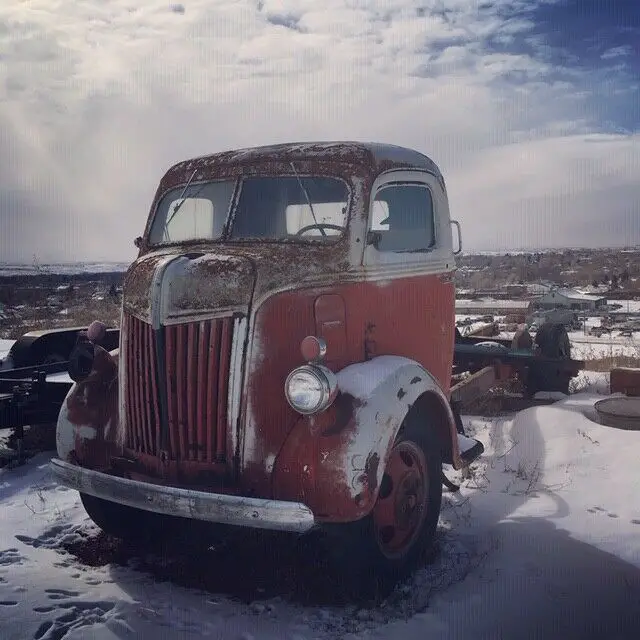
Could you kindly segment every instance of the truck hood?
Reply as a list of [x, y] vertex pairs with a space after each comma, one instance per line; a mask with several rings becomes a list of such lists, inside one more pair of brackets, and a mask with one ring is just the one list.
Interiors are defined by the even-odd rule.
[[348, 277], [350, 260], [349, 252], [344, 243], [330, 246], [283, 244], [244, 246], [221, 245], [212, 252], [211, 247], [192, 245], [187, 252], [166, 248], [143, 255], [131, 266], [125, 278], [124, 289], [124, 310], [150, 323], [152, 314], [160, 314], [164, 322], [186, 322], [193, 318], [224, 314], [229, 311], [245, 312], [253, 299], [263, 300], [271, 294], [288, 289], [311, 285]]
[[213, 315], [230, 315], [236, 312], [247, 313], [255, 283], [255, 273], [251, 260], [238, 256], [206, 253], [157, 255], [142, 258], [131, 265], [125, 277], [124, 288], [124, 310], [151, 324], [167, 324], [193, 321]]

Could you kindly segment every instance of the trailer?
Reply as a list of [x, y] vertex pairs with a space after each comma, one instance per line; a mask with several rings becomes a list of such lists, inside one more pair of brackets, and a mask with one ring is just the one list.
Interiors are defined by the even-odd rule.
[[[80, 332], [87, 330], [81, 326], [64, 329], [31, 331], [25, 334], [15, 341], [0, 366], [0, 431], [10, 429], [9, 443], [13, 446], [0, 449], [0, 464], [22, 464], [30, 453], [24, 449], [25, 427], [42, 425], [53, 433], [61, 406], [73, 383], [68, 372], [69, 360]], [[117, 348], [119, 340], [119, 328], [108, 328], [102, 343], [105, 349], [112, 350]]]
[[546, 323], [538, 331], [533, 340], [525, 330], [518, 333], [514, 339], [494, 337], [488, 338], [483, 335], [470, 335], [464, 336], [457, 331], [454, 349], [454, 375], [467, 371], [473, 374], [488, 366], [494, 366], [498, 380], [517, 379], [521, 384], [525, 396], [530, 399], [540, 392], [556, 392], [568, 394], [570, 382], [585, 366], [584, 361], [572, 359], [570, 343], [566, 329], [562, 323]]

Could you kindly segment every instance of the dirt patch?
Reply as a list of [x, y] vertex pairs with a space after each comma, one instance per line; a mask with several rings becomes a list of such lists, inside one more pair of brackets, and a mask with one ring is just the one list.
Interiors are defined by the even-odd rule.
[[[101, 532], [64, 543], [62, 547], [84, 565], [95, 567], [111, 564], [126, 566], [151, 575], [154, 579], [225, 596], [248, 604], [280, 597], [298, 605], [375, 607], [407, 590], [404, 585], [383, 584], [375, 581], [374, 575], [357, 595], [342, 588], [339, 579], [331, 575], [326, 558], [325, 540], [319, 535], [300, 537], [267, 532], [235, 531], [230, 535], [215, 531], [205, 544], [204, 529], [190, 531], [173, 540], [161, 539], [151, 548], [142, 549]], [[442, 546], [437, 544], [422, 569], [426, 570], [441, 557]], [[413, 576], [406, 581], [411, 584]]]
[[[278, 597], [284, 597], [297, 603], [329, 606], [349, 603], [349, 596], [340, 589], [339, 583], [329, 577], [320, 538], [305, 540], [289, 536], [258, 532], [234, 532], [233, 536], [225, 537], [214, 534], [209, 546], [196, 533], [187, 534], [179, 541], [159, 540], [153, 549], [142, 549], [101, 532], [95, 535], [63, 545], [64, 549], [73, 555], [84, 564], [94, 567], [112, 564], [127, 566], [151, 575], [155, 580], [172, 582], [181, 586], [221, 594], [246, 603]], [[368, 593], [358, 604], [374, 604], [375, 594]]]

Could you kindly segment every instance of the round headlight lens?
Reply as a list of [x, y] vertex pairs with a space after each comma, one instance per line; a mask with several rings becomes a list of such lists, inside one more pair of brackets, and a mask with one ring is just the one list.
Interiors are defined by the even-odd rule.
[[285, 395], [290, 405], [298, 412], [304, 414], [309, 414], [324, 410], [329, 405], [333, 398], [336, 386], [331, 372], [325, 373], [324, 368], [309, 366], [303, 366], [291, 372], [285, 383]]

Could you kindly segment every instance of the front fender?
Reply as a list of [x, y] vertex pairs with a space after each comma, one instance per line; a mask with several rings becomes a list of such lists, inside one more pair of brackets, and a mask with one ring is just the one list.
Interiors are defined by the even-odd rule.
[[92, 371], [86, 379], [72, 385], [60, 409], [56, 429], [56, 445], [58, 457], [65, 461], [81, 464], [98, 469], [108, 466], [110, 458], [122, 451], [118, 406], [118, 349], [110, 352], [96, 345]]
[[321, 414], [301, 417], [289, 435], [274, 464], [273, 491], [275, 498], [302, 501], [310, 507], [318, 519], [335, 522], [355, 520], [365, 516], [374, 505], [390, 451], [407, 413], [419, 398], [428, 395], [438, 413], [428, 428], [444, 428], [454, 467], [461, 466], [455, 421], [446, 397], [435, 378], [417, 362], [406, 358], [391, 356], [380, 356], [369, 361], [348, 366], [337, 374], [340, 393], [331, 407]]

